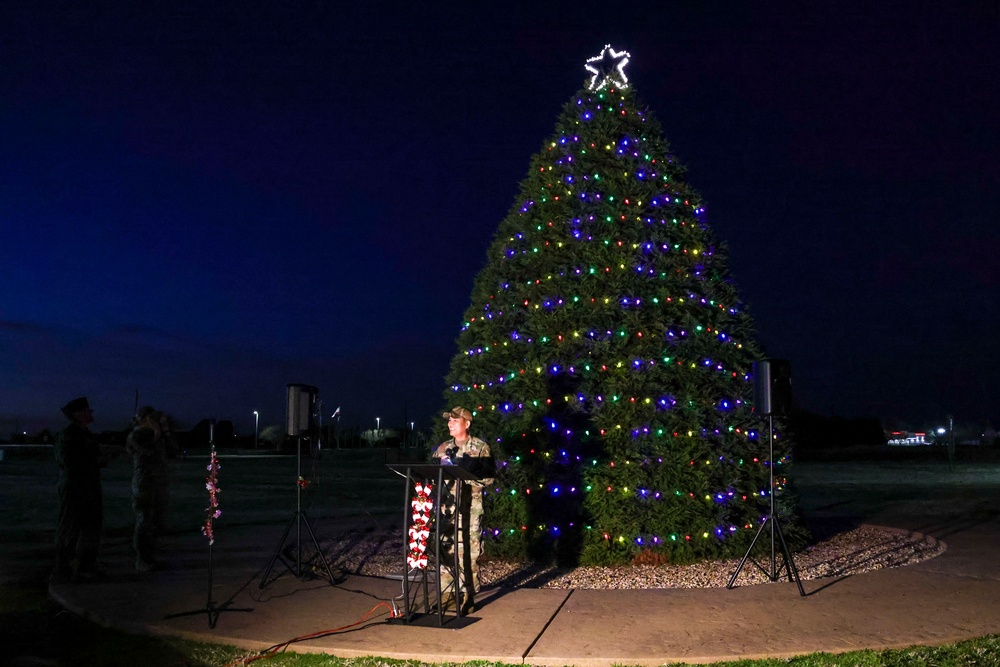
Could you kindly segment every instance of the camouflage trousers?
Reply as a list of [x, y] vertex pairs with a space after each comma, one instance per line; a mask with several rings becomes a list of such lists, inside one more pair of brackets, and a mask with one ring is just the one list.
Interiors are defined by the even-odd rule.
[[169, 504], [169, 490], [166, 484], [149, 484], [141, 486], [133, 485], [133, 505], [134, 517], [133, 546], [137, 559], [147, 564], [151, 564], [155, 562], [158, 541], [159, 537], [166, 527]]
[[[443, 594], [458, 579], [459, 583], [458, 590], [462, 592], [464, 600], [471, 601], [480, 587], [478, 561], [481, 554], [482, 543], [481, 536], [481, 524], [483, 512], [482, 492], [478, 489], [465, 488], [465, 506], [457, 514], [459, 538], [456, 546], [449, 531], [447, 538], [442, 533], [442, 543], [439, 555], [439, 580]], [[455, 517], [455, 507], [453, 499], [450, 505], [443, 503], [442, 514]], [[456, 547], [459, 566], [457, 577], [454, 568]]]

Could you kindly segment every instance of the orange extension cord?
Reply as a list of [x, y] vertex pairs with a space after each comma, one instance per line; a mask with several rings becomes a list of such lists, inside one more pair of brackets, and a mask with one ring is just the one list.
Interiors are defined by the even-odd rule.
[[246, 666], [255, 661], [262, 659], [271, 657], [285, 650], [291, 644], [322, 636], [333, 634], [359, 625], [365, 622], [381, 607], [386, 606], [390, 611], [391, 617], [396, 615], [395, 609], [385, 602], [380, 602], [368, 612], [360, 619], [354, 623], [337, 628], [324, 630], [294, 638], [282, 643], [266, 649], [256, 656], [250, 658], [228, 663], [225, 667], [236, 667], [240, 665]]

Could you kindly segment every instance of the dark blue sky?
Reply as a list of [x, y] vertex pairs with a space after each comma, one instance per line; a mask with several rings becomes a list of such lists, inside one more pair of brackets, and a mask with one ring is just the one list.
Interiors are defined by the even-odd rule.
[[203, 417], [231, 419], [246, 433], [259, 409], [262, 425], [283, 422], [286, 384], [316, 384], [326, 413], [342, 405], [344, 425], [427, 424], [438, 409], [455, 338], [486, 248], [563, 105], [586, 81], [584, 62], [609, 42], [633, 56], [626, 71], [707, 203], [709, 223], [730, 247], [732, 271], [770, 355], [791, 359], [798, 402], [822, 414], [900, 418], [926, 426], [950, 413], [962, 422], [1000, 418], [997, 287], [1000, 282], [1000, 10], [996, 2], [811, 2], [487, 3], [490, 7], [444, 11], [416, 3], [252, 2], [182, 2], [4, 3], [0, 16], [0, 432], [59, 422], [58, 406], [80, 393], [91, 397], [99, 428], [121, 428], [132, 414], [134, 393], [190, 425]]

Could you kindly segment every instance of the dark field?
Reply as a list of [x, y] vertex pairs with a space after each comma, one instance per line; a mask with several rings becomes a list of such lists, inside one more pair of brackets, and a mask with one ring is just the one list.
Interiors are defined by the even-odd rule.
[[[919, 517], [922, 524], [932, 524], [960, 514], [987, 513], [1000, 508], [1000, 464], [976, 462], [890, 461], [796, 463], [792, 473], [793, 491], [797, 494], [807, 523], [892, 523], [897, 519]], [[409, 450], [326, 450], [320, 460], [302, 459], [301, 472], [308, 485], [301, 493], [302, 506], [318, 531], [325, 526], [368, 525], [382, 528], [399, 525], [403, 490], [402, 479], [386, 468], [386, 463], [420, 459], [420, 454]], [[32, 450], [18, 453], [9, 449], [0, 464], [0, 522], [4, 537], [0, 550], [0, 582], [42, 580], [48, 571], [57, 512], [56, 467], [49, 451]], [[296, 510], [297, 463], [294, 456], [255, 456], [247, 452], [220, 452], [221, 471], [219, 477], [221, 518], [216, 520], [216, 530], [222, 540], [227, 526], [284, 525]], [[208, 453], [171, 461], [171, 535], [199, 535], [208, 502], [205, 482]], [[103, 475], [105, 502], [105, 545], [127, 544], [131, 538], [130, 462], [124, 457], [112, 460]]]
[[[326, 452], [322, 460], [302, 459], [301, 472], [308, 485], [301, 493], [301, 504], [315, 526], [344, 522], [383, 525], [396, 521], [403, 498], [402, 480], [384, 465], [407, 459], [407, 450], [345, 450]], [[0, 549], [0, 576], [5, 580], [39, 577], [50, 560], [58, 507], [56, 488], [57, 470], [50, 453], [35, 450], [17, 455], [9, 450], [0, 465], [0, 520], [5, 538]], [[227, 526], [285, 524], [296, 510], [297, 464], [294, 456], [256, 456], [245, 452], [220, 452], [219, 503], [222, 515], [214, 524], [221, 540]], [[209, 500], [204, 481], [207, 475], [208, 453], [171, 461], [171, 508], [169, 533], [199, 535]], [[133, 519], [130, 494], [131, 464], [125, 457], [112, 460], [103, 473], [105, 520], [105, 546], [130, 541]]]

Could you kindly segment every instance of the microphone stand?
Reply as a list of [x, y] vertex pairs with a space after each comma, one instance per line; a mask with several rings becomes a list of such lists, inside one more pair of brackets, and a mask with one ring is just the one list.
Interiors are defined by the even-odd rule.
[[[208, 555], [208, 592], [206, 606], [200, 609], [165, 615], [164, 619], [170, 619], [203, 613], [207, 613], [209, 629], [215, 628], [221, 612], [227, 611], [252, 612], [254, 608], [232, 608], [233, 597], [219, 605], [213, 599], [213, 574], [214, 570], [213, 553], [214, 538], [209, 540]], [[217, 462], [214, 434], [215, 421], [213, 418], [209, 423], [210, 467]]]

